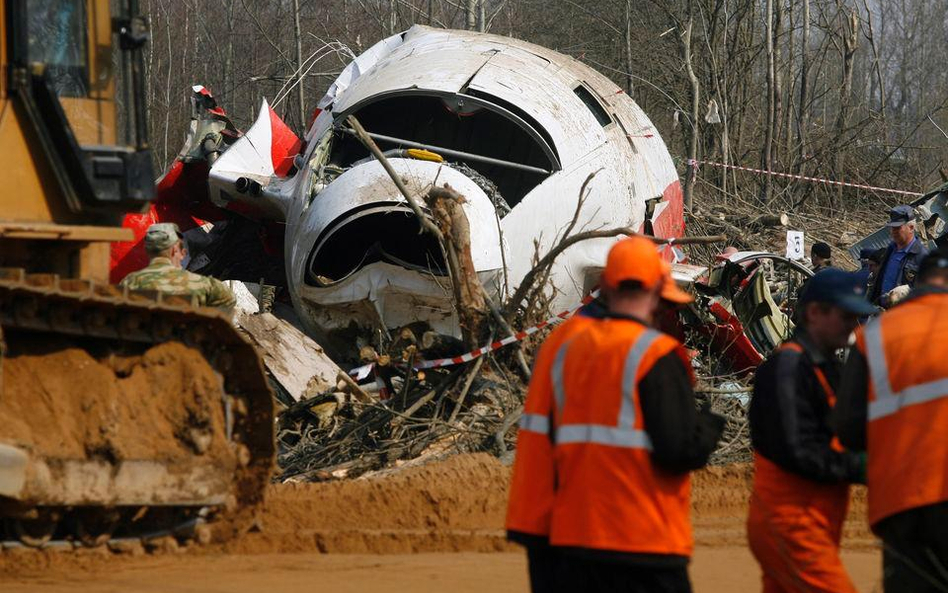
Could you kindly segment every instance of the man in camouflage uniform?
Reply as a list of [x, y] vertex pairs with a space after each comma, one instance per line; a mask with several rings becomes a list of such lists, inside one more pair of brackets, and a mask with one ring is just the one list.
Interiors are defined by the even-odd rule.
[[236, 302], [235, 296], [227, 286], [219, 280], [187, 271], [181, 265], [187, 254], [182, 235], [175, 223], [156, 223], [149, 227], [144, 238], [144, 246], [151, 260], [148, 266], [125, 277], [120, 284], [132, 290], [151, 290], [170, 295], [194, 298], [199, 306], [216, 307], [228, 311], [232, 310]]

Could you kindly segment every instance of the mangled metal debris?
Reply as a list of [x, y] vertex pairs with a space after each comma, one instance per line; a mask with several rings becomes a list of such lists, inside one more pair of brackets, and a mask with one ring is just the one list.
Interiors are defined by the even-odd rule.
[[[621, 232], [640, 231], [661, 238], [680, 238], [684, 232], [681, 186], [666, 148], [644, 113], [609, 80], [572, 59], [538, 46], [496, 36], [417, 27], [379, 43], [350, 64], [328, 91], [303, 139], [292, 133], [265, 102], [254, 125], [242, 135], [204, 87], [194, 87], [194, 118], [186, 145], [158, 186], [159, 198], [150, 212], [126, 222], [141, 231], [154, 220], [176, 221], [188, 237], [192, 270], [230, 279], [279, 286], [284, 295], [283, 310], [258, 315], [252, 302], [237, 320], [266, 353], [269, 370], [286, 395], [278, 429], [284, 476], [331, 476], [370, 470], [435, 449], [509, 451], [520, 412], [528, 364], [493, 354], [470, 365], [418, 370], [415, 364], [424, 357], [455, 357], [464, 351], [457, 295], [452, 290], [450, 247], [435, 233], [420, 233], [420, 222], [446, 223], [433, 201], [421, 213], [414, 201], [449, 188], [466, 221], [462, 250], [485, 297], [480, 306], [493, 325], [472, 339], [486, 341], [512, 333], [511, 324], [572, 308], [595, 287], [609, 248]], [[679, 330], [697, 335], [722, 364], [712, 374], [741, 376], [793, 328], [789, 315], [804, 269], [769, 253], [737, 253], [713, 268], [677, 265], [675, 277], [699, 295], [696, 304], [682, 314]], [[114, 250], [113, 270], [132, 268], [139, 253], [127, 244]], [[336, 362], [361, 363], [373, 366], [361, 386], [336, 366]], [[592, 232], [603, 233], [568, 246], [563, 240]], [[663, 249], [670, 261], [684, 256], [676, 246]], [[551, 264], [538, 273], [534, 265], [547, 259]], [[720, 405], [742, 407], [733, 396]], [[371, 142], [356, 131], [365, 127]]]
[[[184, 170], [203, 171], [210, 186], [194, 186], [195, 175], [166, 176], [158, 194], [208, 195], [200, 205], [159, 198], [160, 217], [178, 219], [227, 220], [232, 228], [216, 240], [240, 244], [240, 249], [208, 249], [192, 255], [202, 271], [228, 270], [232, 277], [254, 281], [269, 271], [257, 269], [268, 259], [247, 255], [248, 243], [264, 234], [256, 250], [285, 265], [285, 285], [305, 329], [317, 337], [354, 327], [382, 332], [421, 321], [441, 334], [459, 335], [442, 250], [428, 236], [418, 234], [418, 223], [382, 166], [353, 135], [347, 116], [358, 117], [412, 193], [447, 185], [462, 195], [471, 230], [471, 256], [489, 299], [504, 303], [532, 267], [535, 257], [551, 250], [575, 216], [575, 231], [629, 226], [661, 237], [679, 237], [683, 232], [681, 188], [674, 165], [658, 133], [640, 108], [610, 80], [568, 56], [524, 42], [498, 36], [418, 27], [383, 40], [353, 61], [330, 87], [306, 136], [298, 140], [265, 103], [254, 126], [235, 141], [232, 125], [204, 88], [197, 88], [191, 138], [179, 158]], [[558, 258], [548, 278], [553, 310], [574, 305], [597, 281], [595, 272], [614, 239], [602, 238], [575, 245]], [[576, 213], [578, 190], [591, 173], [596, 173], [581, 213]], [[235, 219], [253, 220], [254, 228]]]
[[697, 295], [696, 301], [683, 312], [681, 321], [684, 327], [700, 336], [702, 342], [726, 370], [742, 374], [753, 370], [769, 352], [791, 335], [794, 326], [792, 316], [799, 288], [813, 272], [801, 264], [776, 254], [764, 252], [735, 252], [719, 259], [711, 268], [679, 264], [675, 266], [675, 275], [679, 282], [690, 286]]
[[[916, 218], [916, 230], [921, 239], [930, 250], [945, 245], [948, 241], [948, 183], [945, 183], [910, 203], [915, 208]], [[891, 241], [888, 227], [883, 227], [850, 246], [849, 253], [857, 263], [860, 262], [860, 252], [865, 249], [877, 250], [886, 248]]]

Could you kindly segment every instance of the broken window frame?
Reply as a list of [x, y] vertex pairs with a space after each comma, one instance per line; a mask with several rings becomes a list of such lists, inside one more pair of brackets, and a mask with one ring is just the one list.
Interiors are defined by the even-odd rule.
[[604, 130], [616, 122], [616, 118], [612, 115], [600, 97], [583, 81], [579, 81], [571, 88], [574, 94], [586, 107], [590, 113]]
[[353, 105], [343, 112], [334, 115], [335, 125], [339, 126], [343, 124], [348, 116], [359, 112], [372, 104], [399, 97], [433, 97], [441, 99], [447, 105], [454, 104], [473, 105], [479, 108], [486, 109], [514, 123], [530, 137], [542, 151], [550, 164], [550, 174], [560, 171], [562, 167], [555, 144], [547, 131], [538, 124], [533, 125], [520, 115], [501, 104], [501, 100], [482, 93], [477, 94], [441, 92], [419, 89], [404, 89], [396, 91], [374, 95]]

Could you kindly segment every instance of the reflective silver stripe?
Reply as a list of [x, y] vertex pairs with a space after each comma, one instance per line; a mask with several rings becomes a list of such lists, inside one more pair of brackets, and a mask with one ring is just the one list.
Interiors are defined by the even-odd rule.
[[632, 429], [635, 424], [635, 403], [634, 396], [636, 384], [636, 378], [644, 355], [660, 335], [657, 331], [650, 329], [641, 334], [629, 350], [624, 364], [622, 380], [622, 401], [617, 426]]
[[894, 414], [903, 408], [909, 406], [948, 397], [948, 377], [929, 382], [907, 387], [899, 392], [893, 393], [884, 352], [880, 320], [876, 319], [867, 325], [864, 334], [866, 346], [866, 355], [871, 379], [876, 396], [876, 400], [869, 403], [868, 412], [868, 420], [873, 420]]
[[[621, 387], [622, 400], [616, 426], [585, 424], [567, 424], [556, 428], [556, 444], [590, 443], [627, 448], [637, 448], [651, 450], [651, 442], [646, 432], [634, 428], [636, 419], [635, 400], [636, 378], [644, 356], [661, 333], [647, 328], [630, 347], [624, 362]], [[552, 387], [558, 410], [562, 413], [566, 401], [565, 384], [563, 378], [564, 366], [569, 342], [561, 346], [556, 354], [551, 370]]]
[[887, 366], [887, 362], [884, 354], [880, 319], [876, 318], [868, 323], [865, 328], [864, 335], [866, 347], [866, 355], [871, 378], [877, 399], [892, 396], [891, 386]]
[[554, 359], [551, 369], [551, 379], [553, 392], [557, 410], [561, 413], [565, 403], [565, 387], [563, 377], [564, 367], [566, 355], [571, 341], [567, 341], [559, 347]]
[[557, 445], [580, 443], [589, 443], [626, 448], [651, 450], [652, 446], [649, 437], [645, 431], [623, 428], [619, 428], [589, 424], [570, 424], [559, 427], [556, 431], [556, 441]]
[[948, 377], [927, 383], [911, 386], [896, 394], [883, 398], [879, 398], [869, 404], [868, 419], [872, 420], [887, 416], [898, 412], [901, 408], [942, 398], [948, 398]]
[[550, 434], [550, 422], [548, 417], [540, 414], [525, 413], [521, 415], [520, 424], [520, 430], [538, 433], [545, 435]]

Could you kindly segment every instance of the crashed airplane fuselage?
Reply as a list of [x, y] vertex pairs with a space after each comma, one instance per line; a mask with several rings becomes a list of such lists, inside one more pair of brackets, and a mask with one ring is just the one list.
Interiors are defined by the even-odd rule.
[[[470, 222], [473, 262], [487, 292], [497, 303], [510, 296], [539, 255], [553, 247], [576, 214], [581, 185], [595, 172], [573, 232], [628, 226], [668, 238], [683, 234], [682, 195], [677, 173], [662, 139], [642, 110], [612, 81], [570, 57], [524, 42], [500, 36], [418, 27], [383, 40], [352, 61], [328, 90], [289, 170], [282, 171], [275, 147], [281, 123], [265, 104], [251, 130], [224, 149], [209, 171], [209, 197], [219, 207], [248, 217], [285, 223], [284, 250], [288, 288], [295, 308], [307, 329], [316, 334], [355, 322], [362, 327], [393, 328], [421, 320], [440, 333], [458, 334], [445, 263], [439, 246], [424, 233], [386, 171], [352, 133], [346, 118], [353, 114], [373, 137], [409, 190], [419, 196], [434, 185], [449, 185], [465, 197], [464, 210]], [[553, 308], [573, 306], [596, 282], [612, 239], [597, 239], [575, 245], [558, 258], [551, 275]]]

